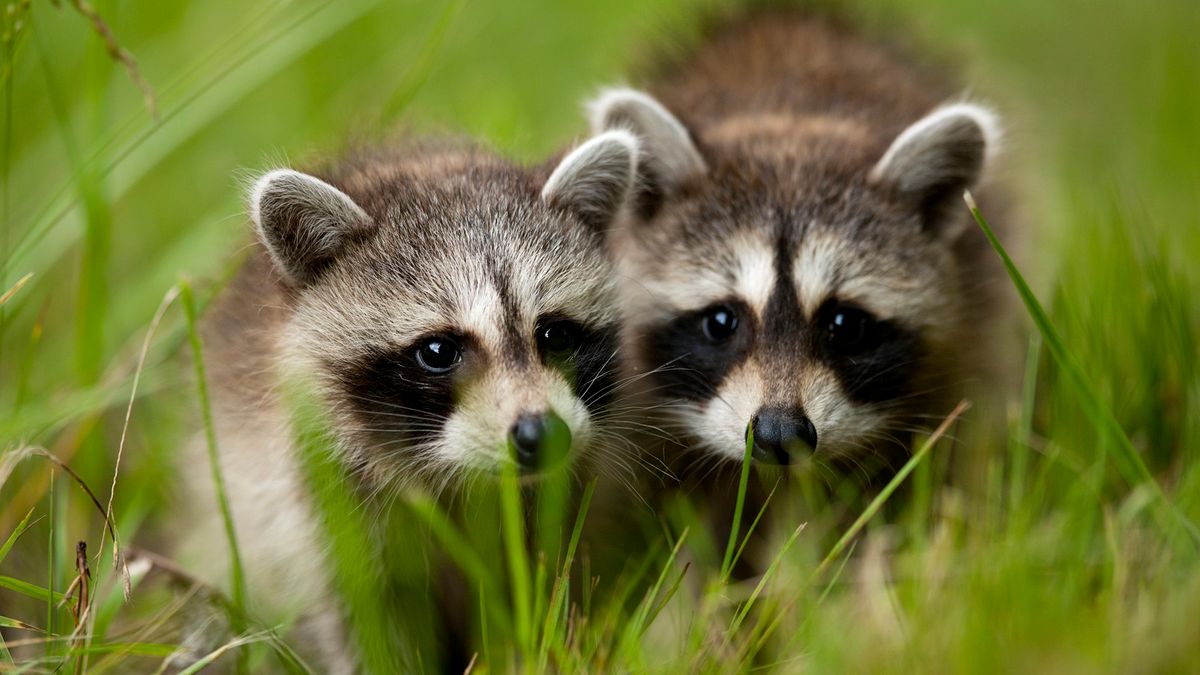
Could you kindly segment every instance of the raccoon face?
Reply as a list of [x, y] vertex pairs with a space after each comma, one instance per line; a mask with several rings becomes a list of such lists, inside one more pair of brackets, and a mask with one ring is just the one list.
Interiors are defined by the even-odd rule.
[[955, 251], [969, 219], [960, 196], [979, 179], [996, 133], [993, 115], [972, 104], [939, 109], [894, 138], [875, 141], [867, 130], [845, 120], [731, 120], [692, 133], [654, 99], [638, 92], [618, 91], [605, 94], [593, 106], [595, 128], [627, 128], [638, 134], [642, 149], [640, 186], [632, 214], [616, 236], [625, 315], [623, 340], [636, 370], [649, 373], [650, 388], [695, 444], [737, 461], [745, 451], [748, 426], [754, 429], [753, 457], [763, 462], [787, 464], [797, 451], [854, 457], [948, 409], [939, 407], [956, 380], [971, 270], [960, 269]]
[[346, 164], [328, 182], [289, 170], [273, 171], [260, 178], [251, 195], [251, 212], [262, 242], [289, 289], [295, 312], [281, 342], [282, 363], [312, 376], [330, 406], [348, 463], [378, 481], [445, 483], [468, 470], [490, 472], [511, 461], [530, 474], [558, 462], [546, 453], [567, 448], [573, 456], [587, 452], [604, 432], [596, 423], [612, 393], [617, 331], [616, 300], [602, 232], [624, 201], [635, 177], [636, 141], [628, 133], [600, 134], [568, 155], [546, 180], [474, 149]]

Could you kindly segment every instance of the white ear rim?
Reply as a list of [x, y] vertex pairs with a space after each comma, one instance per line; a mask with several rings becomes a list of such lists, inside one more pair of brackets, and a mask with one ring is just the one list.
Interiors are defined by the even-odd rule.
[[275, 169], [268, 172], [255, 181], [248, 194], [249, 212], [259, 238], [278, 267], [297, 280], [303, 281], [302, 262], [298, 259], [289, 259], [285, 241], [295, 238], [284, 232], [270, 232], [263, 222], [262, 203], [268, 191], [281, 188], [295, 195], [296, 201], [308, 204], [311, 212], [300, 226], [309, 240], [302, 252], [308, 258], [333, 253], [342, 243], [345, 234], [356, 226], [365, 226], [372, 223], [370, 216], [345, 193], [329, 183], [307, 174], [290, 169]]
[[256, 180], [249, 191], [248, 197], [250, 216], [256, 227], [261, 233], [262, 227], [260, 206], [263, 196], [272, 185], [287, 180], [293, 180], [308, 184], [315, 193], [326, 195], [339, 201], [338, 207], [346, 209], [358, 219], [364, 222], [370, 222], [370, 217], [351, 198], [338, 188], [322, 180], [308, 174], [290, 169], [282, 168], [269, 171]]
[[900, 156], [934, 132], [949, 120], [965, 117], [974, 122], [982, 131], [984, 139], [984, 155], [981, 175], [985, 173], [998, 155], [1002, 144], [1004, 135], [999, 116], [994, 110], [982, 104], [971, 102], [960, 102], [942, 106], [906, 128], [892, 143], [881, 159], [876, 164], [869, 175], [872, 180], [881, 180]]
[[642, 108], [647, 112], [652, 114], [677, 137], [690, 141], [687, 129], [671, 112], [656, 99], [645, 92], [627, 87], [611, 87], [602, 89], [598, 95], [585, 103], [588, 119], [593, 133], [599, 133], [607, 129], [607, 118], [612, 111], [621, 109]]
[[625, 129], [637, 135], [647, 159], [661, 169], [664, 178], [673, 188], [691, 177], [707, 173], [708, 167], [692, 140], [689, 131], [665, 106], [645, 92], [625, 87], [615, 87], [602, 90], [597, 96], [584, 104], [592, 132], [597, 133], [611, 129]]
[[560, 162], [546, 182], [541, 193], [542, 200], [551, 201], [558, 197], [567, 187], [571, 187], [584, 169], [606, 171], [604, 164], [620, 166], [624, 169], [618, 172], [610, 171], [609, 175], [624, 183], [623, 194], [627, 194], [635, 182], [639, 144], [637, 137], [628, 131], [616, 129], [604, 132], [590, 139], [573, 150]]

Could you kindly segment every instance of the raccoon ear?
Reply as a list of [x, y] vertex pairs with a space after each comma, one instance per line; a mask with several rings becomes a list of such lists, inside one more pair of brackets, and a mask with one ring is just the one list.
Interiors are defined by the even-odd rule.
[[979, 105], [963, 103], [940, 108], [913, 124], [901, 133], [871, 171], [870, 178], [895, 190], [917, 210], [929, 231], [951, 239], [959, 235], [968, 223], [965, 211], [959, 216], [954, 215], [963, 191], [972, 188], [983, 174], [987, 161], [997, 148], [1000, 135], [998, 119], [994, 113]]
[[336, 256], [347, 242], [368, 232], [373, 226], [372, 220], [349, 196], [326, 182], [299, 172], [283, 169], [269, 172], [256, 181], [250, 192], [250, 213], [262, 242], [277, 265], [291, 282], [301, 286], [312, 282]]
[[[623, 88], [606, 90], [586, 105], [593, 133], [611, 129], [626, 129], [637, 135], [641, 149], [639, 176], [644, 194], [640, 197], [654, 201], [677, 190], [688, 180], [706, 173], [707, 167], [687, 128], [659, 102], [648, 94], [636, 90]], [[642, 204], [644, 210], [653, 211], [656, 204]]]
[[543, 200], [552, 206], [562, 207], [572, 211], [591, 227], [602, 230], [610, 225], [627, 200], [636, 177], [638, 146], [637, 139], [630, 133], [623, 131], [610, 131], [592, 138], [568, 154], [555, 169], [543, 187], [541, 194]]

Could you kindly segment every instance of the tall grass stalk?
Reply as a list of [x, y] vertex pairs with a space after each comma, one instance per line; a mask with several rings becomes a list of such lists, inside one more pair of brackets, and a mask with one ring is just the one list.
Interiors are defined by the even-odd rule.
[[[285, 398], [291, 414], [291, 428], [308, 492], [311, 497], [322, 545], [318, 550], [294, 551], [294, 556], [319, 556], [323, 567], [329, 569], [333, 588], [307, 589], [316, 601], [335, 601], [323, 610], [344, 612], [357, 661], [365, 673], [409, 672], [420, 669], [421, 657], [419, 648], [408, 643], [410, 628], [418, 623], [429, 607], [413, 606], [404, 609], [412, 615], [407, 623], [397, 615], [380, 577], [381, 553], [372, 532], [371, 511], [354, 492], [355, 481], [337, 459], [336, 440], [331, 431], [326, 413], [309, 385], [300, 378], [292, 378], [285, 386]], [[322, 597], [332, 592], [334, 597]]]
[[[230, 586], [231, 600], [235, 611], [231, 615], [232, 629], [239, 635], [245, 631], [246, 597], [246, 581], [234, 521], [227, 493], [220, 460], [216, 430], [207, 383], [202, 343], [198, 327], [196, 305], [191, 283], [186, 278], [179, 281], [179, 292], [186, 320], [188, 338], [192, 353], [196, 391], [199, 403], [214, 492], [230, 555]], [[245, 669], [246, 661], [243, 652], [239, 652], [239, 670]]]
[[1044, 342], [1073, 389], [1084, 412], [1092, 423], [1105, 434], [1105, 448], [1115, 448], [1110, 454], [1123, 477], [1131, 487], [1139, 487], [1150, 491], [1155, 501], [1161, 508], [1155, 513], [1166, 520], [1165, 526], [1183, 530], [1192, 541], [1193, 546], [1200, 550], [1200, 529], [1174, 503], [1163, 491], [1109, 407], [1105, 405], [1061, 338], [1038, 299], [980, 211], [970, 192], [964, 192], [964, 199], [973, 217], [1002, 261], [1003, 265]]
[[[570, 610], [571, 594], [571, 577], [578, 545], [583, 531], [584, 524], [596, 486], [596, 479], [592, 479], [588, 483], [581, 497], [574, 525], [563, 560], [555, 578], [542, 631], [539, 649], [537, 670], [545, 673], [550, 652], [553, 646], [559, 645], [559, 641], [563, 636], [558, 633], [560, 619], [564, 623]], [[584, 578], [581, 583], [587, 584], [588, 580]]]
[[[517, 643], [524, 658], [532, 658], [534, 654], [531, 596], [531, 575], [525, 533], [525, 518], [516, 462], [510, 461], [503, 464], [500, 479], [500, 490], [504, 547], [507, 558], [513, 603]], [[515, 457], [515, 448], [510, 448], [510, 457]], [[527, 661], [525, 667], [530, 668], [532, 664]]]
[[721, 567], [721, 580], [726, 582], [732, 572], [734, 560], [734, 553], [737, 542], [748, 485], [753, 446], [753, 429], [751, 424], [747, 428], [745, 446], [731, 526]]
[[922, 463], [934, 446], [967, 409], [971, 406], [969, 401], [963, 400], [954, 409], [939, 425], [933, 432], [860, 514], [829, 551], [811, 575], [816, 579], [822, 576], [830, 564], [842, 554], [850, 543], [862, 530], [871, 519], [875, 517], [892, 495], [907, 478], [918, 465]]

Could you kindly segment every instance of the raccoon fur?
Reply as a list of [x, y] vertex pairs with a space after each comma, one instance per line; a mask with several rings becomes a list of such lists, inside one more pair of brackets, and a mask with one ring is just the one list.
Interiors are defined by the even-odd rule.
[[720, 458], [740, 463], [746, 450], [748, 427], [753, 430], [752, 456], [757, 463], [785, 465], [807, 457], [824, 466], [867, 467], [868, 479], [898, 467], [913, 432], [933, 427], [965, 396], [985, 396], [993, 384], [1001, 309], [998, 264], [963, 203], [964, 190], [973, 190], [985, 213], [995, 214], [990, 177], [1001, 134], [997, 116], [989, 107], [961, 98], [951, 80], [895, 48], [835, 20], [788, 9], [755, 10], [719, 24], [696, 48], [658, 71], [644, 89], [607, 89], [588, 105], [593, 131], [625, 129], [637, 135], [641, 146], [638, 194], [612, 239], [621, 287], [624, 350], [630, 371], [644, 376], [646, 408], [656, 412], [656, 424], [677, 434], [686, 451], [669, 450], [678, 474], [696, 476]]
[[[324, 548], [289, 427], [281, 386], [294, 375], [311, 382], [330, 415], [339, 458], [365, 500], [383, 500], [408, 486], [451, 491], [466, 476], [495, 473], [507, 461], [536, 472], [550, 415], [559, 417], [569, 429], [574, 460], [583, 464], [608, 443], [602, 413], [611, 395], [618, 327], [616, 296], [602, 233], [627, 198], [635, 177], [636, 140], [620, 130], [593, 137], [553, 166], [525, 168], [467, 143], [426, 143], [356, 153], [311, 176], [284, 168], [264, 174], [250, 191], [249, 206], [258, 241], [243, 268], [206, 318], [203, 328], [220, 458], [256, 616], [299, 616], [298, 639], [326, 672], [352, 672], [359, 668], [322, 553]], [[225, 582], [229, 557], [199, 442], [188, 481], [191, 509], [184, 558], [200, 562], [213, 582]]]

